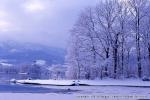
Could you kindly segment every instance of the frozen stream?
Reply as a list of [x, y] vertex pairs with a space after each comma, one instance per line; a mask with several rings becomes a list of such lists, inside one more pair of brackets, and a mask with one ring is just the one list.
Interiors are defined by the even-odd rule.
[[111, 86], [51, 86], [33, 85], [19, 85], [1, 84], [0, 87], [0, 100], [150, 100], [150, 88], [136, 87], [129, 87]]

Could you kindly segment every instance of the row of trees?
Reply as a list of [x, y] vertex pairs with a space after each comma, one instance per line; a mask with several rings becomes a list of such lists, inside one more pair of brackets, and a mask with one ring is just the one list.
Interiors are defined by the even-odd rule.
[[35, 64], [27, 64], [15, 65], [7, 66], [9, 65], [4, 65], [0, 64], [0, 80], [5, 79], [5, 80], [14, 78], [17, 79], [48, 79], [50, 78], [49, 74], [50, 76], [50, 73], [48, 69], [47, 70], [47, 66], [43, 66]]
[[116, 79], [126, 77], [126, 78], [135, 77], [141, 78], [143, 76], [150, 76], [150, 0], [101, 0], [95, 7], [91, 7], [87, 8], [80, 14], [79, 18], [74, 26], [71, 31], [70, 45], [68, 49], [68, 53], [66, 57], [66, 63], [68, 66], [67, 77], [75, 79], [91, 79], [107, 77], [111, 77]]
[[1, 64], [0, 62], [0, 80], [4, 80], [17, 79], [65, 79], [65, 74], [67, 67], [64, 67], [66, 66], [60, 64], [50, 65], [38, 63], [34, 61], [33, 63], [29, 64], [22, 64], [16, 65], [4, 63]]

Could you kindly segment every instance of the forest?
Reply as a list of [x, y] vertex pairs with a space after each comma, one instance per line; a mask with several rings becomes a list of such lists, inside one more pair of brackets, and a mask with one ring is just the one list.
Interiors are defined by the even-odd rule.
[[150, 76], [150, 0], [100, 0], [98, 4], [94, 6], [85, 8], [80, 14], [76, 22], [70, 31], [70, 36], [69, 45], [67, 50], [67, 54], [65, 58], [65, 64], [69, 67], [66, 74], [68, 79], [98, 79], [111, 78], [115, 79], [132, 78], [141, 78]]

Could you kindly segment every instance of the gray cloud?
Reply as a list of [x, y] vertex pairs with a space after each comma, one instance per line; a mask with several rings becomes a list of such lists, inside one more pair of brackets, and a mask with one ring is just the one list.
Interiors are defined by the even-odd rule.
[[98, 1], [96, 0], [0, 0], [0, 39], [1, 41], [10, 40], [14, 40], [20, 42], [26, 42], [37, 43], [52, 46], [61, 47], [65, 47], [67, 43], [67, 40], [69, 35], [69, 31], [75, 22], [81, 10], [83, 10], [86, 6], [90, 6], [94, 5]]

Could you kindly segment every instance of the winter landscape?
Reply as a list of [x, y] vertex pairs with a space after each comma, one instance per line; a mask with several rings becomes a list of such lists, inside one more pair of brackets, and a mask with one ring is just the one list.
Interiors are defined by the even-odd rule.
[[150, 100], [150, 0], [71, 0], [11, 0], [0, 0], [0, 100], [76, 100]]

